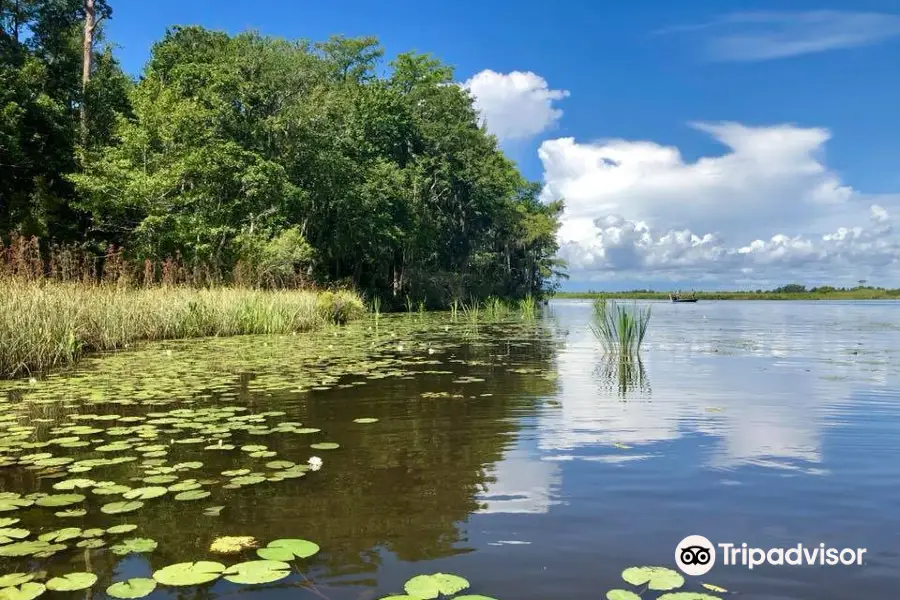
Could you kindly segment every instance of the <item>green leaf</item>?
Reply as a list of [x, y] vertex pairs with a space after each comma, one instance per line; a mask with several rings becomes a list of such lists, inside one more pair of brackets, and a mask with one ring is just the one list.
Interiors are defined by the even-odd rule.
[[663, 567], [645, 566], [643, 567], [631, 567], [623, 571], [622, 578], [627, 582], [636, 586], [647, 584], [649, 589], [662, 591], [676, 589], [680, 587], [684, 584], [684, 578], [674, 570]]
[[168, 488], [156, 486], [152, 486], [150, 487], [145, 487], [133, 489], [128, 491], [123, 494], [123, 498], [130, 500], [143, 500], [157, 498], [164, 495], [168, 492]]
[[33, 505], [33, 501], [22, 498], [15, 497], [11, 498], [0, 498], [0, 512], [9, 512], [28, 507]]
[[182, 492], [174, 496], [175, 501], [190, 501], [202, 499], [211, 496], [210, 492], [205, 490], [192, 490], [190, 491]]
[[33, 541], [26, 541], [0, 546], [0, 556], [11, 557], [17, 557], [33, 555], [51, 550], [54, 546], [46, 541], [37, 540]]
[[157, 583], [154, 579], [146, 578], [133, 578], [125, 581], [115, 583], [107, 588], [106, 593], [110, 596], [117, 598], [128, 600], [142, 598], [150, 594], [155, 590]]
[[667, 593], [659, 596], [657, 600], [720, 600], [718, 597], [713, 595], [695, 592], [676, 592], [672, 593]]
[[[318, 450], [331, 450], [340, 448], [339, 444], [331, 442], [322, 442], [320, 443], [315, 443], [310, 445], [311, 448]], [[428, 600], [427, 598], [422, 600]]]
[[110, 550], [117, 555], [126, 555], [132, 553], [142, 553], [151, 552], [157, 548], [157, 541], [147, 538], [133, 538], [131, 539], [125, 540], [118, 544], [111, 547]]
[[441, 573], [436, 573], [431, 576], [437, 583], [441, 594], [448, 596], [453, 595], [468, 588], [470, 586], [469, 582], [465, 579], [456, 575]]
[[[291, 553], [293, 557], [300, 558], [307, 558], [312, 556], [319, 552], [320, 548], [318, 545], [310, 541], [301, 539], [280, 539], [270, 542], [266, 548], [285, 550]], [[270, 559], [273, 560], [282, 560], [280, 559]], [[266, 558], [264, 555], [262, 558]]]
[[45, 592], [46, 588], [43, 584], [31, 582], [27, 582], [18, 587], [8, 587], [0, 590], [0, 600], [33, 600], [41, 595]]
[[128, 502], [116, 502], [103, 505], [100, 510], [106, 514], [117, 514], [131, 512], [139, 509], [144, 506], [142, 501], [130, 501]]
[[10, 574], [0, 576], [0, 588], [12, 587], [21, 585], [34, 579], [34, 573], [12, 573]]
[[431, 600], [437, 598], [440, 594], [440, 588], [438, 582], [430, 575], [417, 575], [408, 580], [404, 585], [404, 589], [407, 594], [426, 600]]
[[203, 561], [172, 564], [153, 573], [153, 579], [162, 585], [177, 586], [190, 586], [204, 584], [218, 579], [226, 567], [219, 562]]
[[80, 541], [75, 545], [79, 548], [94, 549], [100, 548], [105, 546], [105, 541], [96, 537], [91, 539], [85, 539]]
[[18, 518], [0, 518], [0, 528], [8, 527], [17, 523], [22, 520]]
[[86, 589], [94, 585], [97, 581], [97, 577], [94, 573], [80, 572], [76, 572], [50, 579], [46, 584], [47, 589], [54, 591], [74, 591]]
[[68, 510], [54, 512], [55, 516], [62, 518], [74, 518], [86, 516], [87, 512], [85, 509], [70, 509]]
[[209, 506], [202, 511], [205, 516], [218, 516], [225, 507], [223, 506]]
[[378, 422], [379, 419], [370, 417], [365, 417], [363, 418], [357, 418], [353, 420], [354, 423], [363, 424], [370, 424]]
[[607, 592], [606, 595], [607, 600], [641, 600], [640, 596], [630, 591], [619, 589], [614, 589]]
[[81, 537], [83, 531], [79, 528], [64, 528], [62, 529], [56, 530], [49, 532], [40, 535], [38, 539], [43, 542], [56, 542], [58, 543]]
[[30, 530], [19, 528], [0, 528], [0, 544], [6, 544], [18, 539], [24, 539], [30, 535]]
[[701, 583], [702, 587], [703, 587], [713, 592], [720, 593], [727, 593], [728, 590], [719, 586], [707, 583]]
[[225, 570], [223, 574], [224, 579], [233, 583], [244, 584], [261, 584], [274, 582], [285, 578], [291, 574], [291, 566], [285, 562], [269, 560], [258, 560], [240, 563], [232, 566]]
[[129, 524], [122, 524], [120, 525], [112, 526], [106, 530], [107, 533], [114, 534], [122, 534], [127, 533], [133, 531], [137, 529], [137, 525]]

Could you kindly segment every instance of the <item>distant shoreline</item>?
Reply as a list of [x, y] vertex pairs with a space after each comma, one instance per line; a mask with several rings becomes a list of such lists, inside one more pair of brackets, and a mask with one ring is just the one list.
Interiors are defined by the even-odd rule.
[[[756, 292], [737, 291], [711, 292], [698, 291], [693, 294], [700, 300], [780, 300], [784, 301], [803, 300], [900, 300], [900, 289], [862, 288], [858, 289], [827, 291], [785, 292], [766, 291]], [[553, 298], [566, 299], [592, 299], [600, 297], [616, 299], [669, 300], [669, 292], [641, 291], [609, 292], [595, 291], [587, 292], [557, 292]]]

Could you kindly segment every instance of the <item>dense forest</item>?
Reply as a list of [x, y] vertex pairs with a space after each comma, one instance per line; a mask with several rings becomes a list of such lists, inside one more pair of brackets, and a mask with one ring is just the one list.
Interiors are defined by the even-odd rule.
[[455, 298], [540, 296], [553, 288], [564, 266], [556, 258], [556, 232], [563, 202], [540, 203], [540, 185], [525, 180], [480, 122], [469, 93], [455, 82], [452, 68], [427, 54], [406, 53], [386, 63], [377, 39], [333, 37], [323, 42], [292, 41], [247, 33], [234, 36], [198, 27], [173, 27], [155, 44], [141, 76], [135, 80], [123, 72], [102, 30], [114, 12], [106, 0], [0, 0], [0, 239], [35, 236], [48, 244], [76, 245], [102, 260], [118, 248], [131, 265], [159, 265], [168, 258], [190, 266], [201, 264], [227, 283], [238, 268], [252, 267], [256, 283], [354, 287], [369, 296], [398, 304], [408, 299], [437, 306]]

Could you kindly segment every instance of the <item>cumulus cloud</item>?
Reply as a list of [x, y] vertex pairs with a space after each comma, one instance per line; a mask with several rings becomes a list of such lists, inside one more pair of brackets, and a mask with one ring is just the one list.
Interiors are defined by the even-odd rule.
[[569, 261], [572, 278], [595, 279], [619, 273], [675, 279], [714, 277], [736, 281], [796, 272], [811, 275], [820, 271], [830, 280], [864, 269], [878, 281], [897, 280], [900, 263], [900, 242], [891, 225], [891, 211], [898, 203], [898, 197], [882, 196], [877, 203], [848, 186], [822, 160], [824, 146], [830, 136], [828, 130], [793, 126], [749, 127], [735, 123], [694, 124], [729, 149], [725, 154], [685, 162], [678, 149], [644, 141], [607, 140], [594, 143], [580, 143], [571, 138], [548, 140], [538, 150], [544, 169], [544, 200], [564, 198], [567, 206], [559, 233], [562, 257]]
[[758, 61], [776, 59], [837, 49], [864, 46], [881, 42], [900, 36], [900, 15], [885, 13], [824, 10], [798, 12], [746, 12], [729, 14], [709, 23], [684, 27], [671, 28], [659, 33], [689, 32], [694, 36], [706, 42], [708, 56], [713, 60], [736, 61]]
[[514, 71], [506, 74], [484, 69], [462, 84], [475, 97], [475, 105], [488, 129], [501, 140], [513, 140], [533, 137], [551, 128], [562, 117], [563, 111], [555, 106], [555, 102], [564, 99], [570, 94], [567, 90], [551, 90], [546, 80], [535, 73]]

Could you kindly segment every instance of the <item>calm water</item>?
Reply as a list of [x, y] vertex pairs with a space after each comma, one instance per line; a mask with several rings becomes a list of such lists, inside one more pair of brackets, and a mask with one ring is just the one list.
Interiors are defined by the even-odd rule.
[[[202, 450], [216, 438], [201, 430], [202, 444], [172, 444], [163, 464], [200, 460], [204, 466], [180, 477], [202, 479], [214, 495], [200, 502], [175, 502], [169, 494], [125, 515], [103, 515], [88, 492], [86, 517], [54, 518], [52, 509], [34, 507], [0, 515], [18, 517], [34, 534], [62, 527], [106, 527], [124, 522], [140, 526], [134, 535], [158, 541], [155, 552], [121, 558], [103, 549], [60, 553], [50, 559], [0, 559], [0, 573], [47, 568], [52, 574], [88, 568], [101, 575], [94, 596], [113, 580], [143, 576], [172, 563], [193, 560], [241, 561], [214, 557], [207, 547], [219, 535], [249, 535], [266, 541], [297, 536], [318, 542], [323, 552], [303, 563], [320, 593], [333, 600], [377, 598], [399, 592], [410, 575], [440, 571], [461, 574], [472, 583], [472, 592], [509, 600], [602, 597], [609, 588], [631, 588], [620, 580], [621, 570], [634, 565], [673, 565], [674, 546], [688, 534], [764, 548], [804, 545], [868, 548], [864, 566], [762, 567], [718, 566], [684, 588], [699, 592], [698, 581], [712, 582], [748, 598], [821, 600], [887, 596], [900, 588], [900, 303], [702, 302], [690, 306], [656, 302], [641, 365], [625, 368], [605, 361], [588, 327], [590, 303], [555, 300], [537, 325], [482, 325], [475, 329], [443, 318], [384, 318], [376, 331], [362, 325], [350, 330], [275, 342], [264, 338], [155, 345], [142, 352], [143, 371], [121, 355], [90, 361], [77, 373], [18, 387], [8, 395], [19, 425], [35, 426], [28, 440], [46, 440], [74, 414], [117, 415], [99, 428], [134, 425], [121, 417], [157, 418], [166, 411], [230, 405], [248, 408], [247, 413], [285, 412], [273, 418], [323, 430], [312, 434], [239, 431], [229, 435], [234, 452]], [[266, 463], [240, 452], [241, 444], [264, 444], [281, 459], [303, 463], [313, 454], [323, 458], [323, 469], [300, 478], [233, 489], [218, 488], [221, 471]], [[251, 589], [226, 582], [188, 590], [188, 597], [253, 596], [265, 600], [310, 595], [291, 580]], [[52, 472], [13, 464], [0, 471], [2, 491], [54, 493]], [[77, 475], [139, 487], [150, 466], [135, 462]], [[45, 450], [57, 456], [96, 457], [113, 433], [94, 433], [90, 449], [1, 449], [8, 458]], [[189, 425], [160, 423], [158, 437], [188, 438]], [[310, 450], [309, 443], [339, 442], [338, 450]], [[208, 505], [225, 505], [220, 517], [201, 516]], [[33, 405], [27, 399], [45, 385], [54, 386]], [[150, 598], [184, 593], [159, 587]], [[378, 417], [375, 424], [354, 424], [357, 417]], [[121, 431], [118, 439], [135, 439], [135, 431]], [[186, 403], [183, 397], [202, 389], [205, 393]]]

